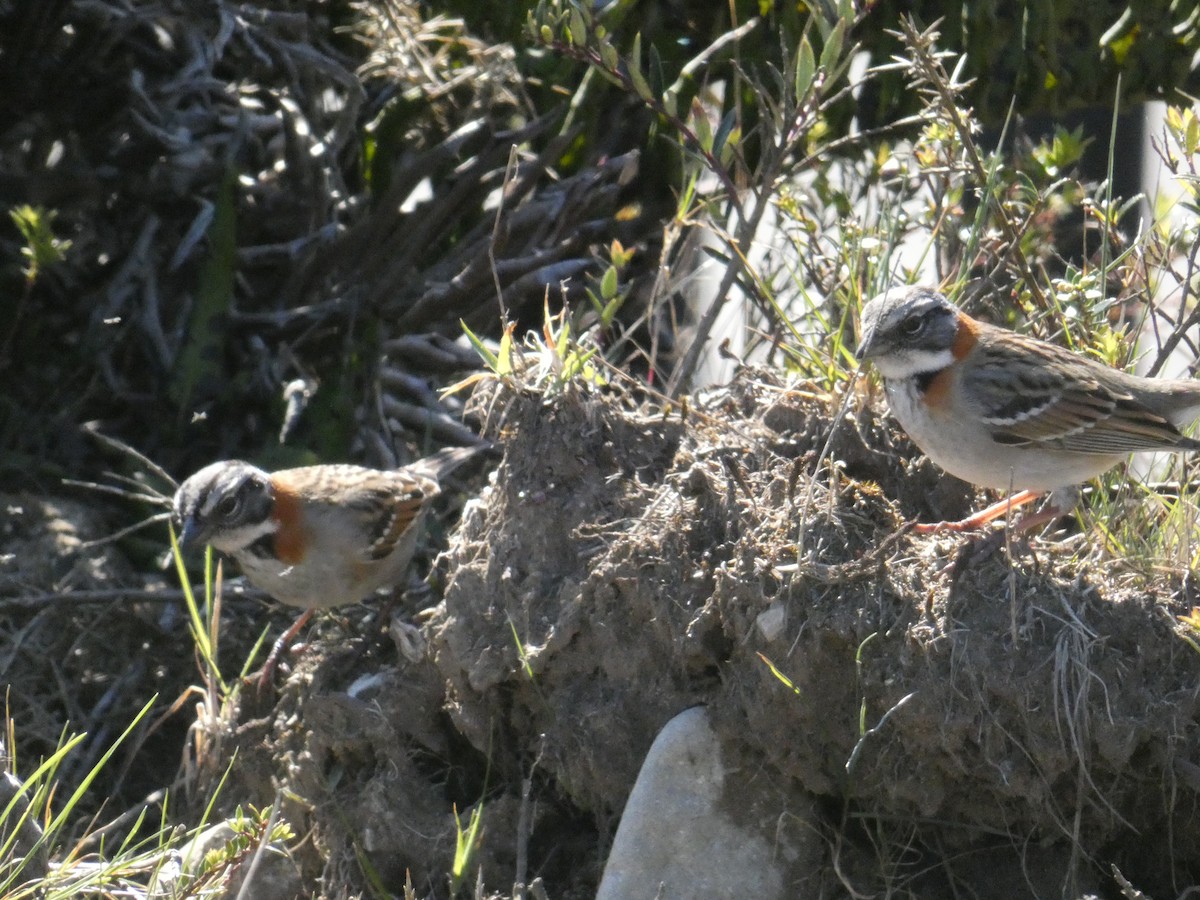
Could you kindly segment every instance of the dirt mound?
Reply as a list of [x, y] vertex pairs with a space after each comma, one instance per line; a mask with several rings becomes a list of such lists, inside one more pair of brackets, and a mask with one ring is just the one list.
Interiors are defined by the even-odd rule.
[[[962, 512], [974, 499], [935, 472], [868, 403], [835, 417], [831, 398], [758, 370], [667, 414], [650, 414], [612, 397], [570, 392], [553, 399], [497, 386], [484, 405], [504, 414], [496, 430], [504, 458], [479, 491], [467, 472], [444, 500], [467, 505], [423, 597], [410, 595], [380, 643], [373, 604], [343, 608], [319, 622], [280, 697], [244, 695], [232, 747], [238, 754], [222, 802], [267, 804], [279, 798], [302, 840], [296, 852], [310, 887], [329, 897], [353, 896], [374, 879], [395, 889], [410, 872], [419, 894], [445, 896], [457, 827], [481, 809], [483, 881], [493, 891], [540, 876], [555, 899], [593, 896], [614, 827], [646, 751], [665, 722], [687, 707], [705, 703], [735, 766], [769, 780], [781, 797], [781, 828], [818, 800], [818, 829], [828, 840], [828, 865], [806, 887], [824, 897], [892, 891], [900, 896], [1075, 897], [1092, 890], [1115, 893], [1113, 867], [1151, 896], [1173, 896], [1200, 877], [1200, 835], [1194, 813], [1200, 782], [1197, 711], [1200, 658], [1175, 618], [1200, 601], [1183, 575], [1148, 576], [1085, 556], [1088, 540], [1018, 543], [1009, 552], [963, 553], [964, 539], [908, 535], [904, 521]], [[30, 643], [33, 627], [79, 636], [83, 612], [100, 617], [83, 631], [101, 642], [132, 634], [130, 660], [157, 659], [156, 689], [175, 697], [167, 678], [194, 679], [189, 652], [137, 637], [110, 605], [38, 604], [12, 620]], [[79, 550], [45, 549], [67, 561], [43, 578], [27, 567], [42, 553], [19, 545], [6, 592], [36, 583], [75, 583]], [[129, 673], [103, 673], [101, 655], [92, 654], [87, 679], [100, 688]], [[9, 541], [35, 532], [27, 505], [6, 529]], [[31, 720], [21, 679], [12, 679], [19, 730]], [[147, 775], [178, 758], [157, 731], [157, 766], [135, 766]], [[230, 629], [251, 639], [260, 626], [241, 614]]]
[[[504, 460], [480, 496], [468, 504], [450, 550], [439, 559], [445, 599], [428, 613], [415, 650], [382, 668], [364, 698], [326, 693], [326, 678], [345, 688], [345, 655], [318, 664], [313, 685], [280, 720], [292, 722], [291, 788], [316, 802], [319, 846], [344, 849], [340, 870], [364, 847], [379, 872], [441, 888], [454, 832], [453, 816], [484, 796], [484, 873], [489, 886], [541, 874], [555, 897], [590, 897], [615, 822], [648, 747], [663, 723], [684, 708], [703, 702], [746, 766], [822, 798], [830, 843], [829, 892], [894, 889], [937, 898], [969, 884], [981, 896], [1072, 896], [1108, 882], [1114, 864], [1140, 888], [1169, 892], [1200, 874], [1195, 808], [1199, 655], [1174, 633], [1190, 600], [1181, 584], [1140, 587], [1084, 570], [1068, 550], [1050, 543], [958, 559], [963, 540], [902, 535], [903, 520], [927, 512], [937, 476], [870, 410], [844, 416], [824, 458], [830, 401], [755, 371], [685, 411], [650, 417], [597, 397], [505, 393]], [[795, 694], [773, 673], [763, 655], [795, 684]], [[340, 776], [335, 791], [327, 785], [332, 760]]]

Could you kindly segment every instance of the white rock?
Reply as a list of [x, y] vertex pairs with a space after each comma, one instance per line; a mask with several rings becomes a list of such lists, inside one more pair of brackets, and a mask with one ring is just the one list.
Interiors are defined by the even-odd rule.
[[774, 602], [756, 617], [756, 624], [759, 631], [765, 641], [772, 642], [782, 634], [786, 623], [786, 609], [782, 603]]
[[[704, 707], [688, 709], [667, 723], [653, 743], [628, 800], [597, 894], [597, 900], [683, 900], [687, 898], [748, 897], [762, 900], [804, 900], [815, 892], [823, 847], [813, 826], [812, 799], [793, 790], [781, 796], [762, 771], [731, 771], [723, 764], [723, 750]], [[803, 889], [808, 876], [813, 876], [813, 891]]]

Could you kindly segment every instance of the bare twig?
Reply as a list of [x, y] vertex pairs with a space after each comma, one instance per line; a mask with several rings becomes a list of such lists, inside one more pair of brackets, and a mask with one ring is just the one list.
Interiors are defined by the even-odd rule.
[[132, 458], [171, 486], [172, 490], [178, 487], [178, 482], [160, 466], [148, 457], [128, 444], [117, 438], [105, 434], [100, 431], [100, 422], [88, 422], [81, 426], [85, 433], [107, 446], [120, 452]]

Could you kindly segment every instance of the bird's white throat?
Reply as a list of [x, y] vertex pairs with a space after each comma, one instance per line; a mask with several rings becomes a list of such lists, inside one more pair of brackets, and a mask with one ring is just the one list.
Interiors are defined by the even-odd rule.
[[901, 349], [876, 357], [872, 360], [880, 373], [885, 379], [905, 379], [923, 373], [940, 371], [955, 362], [952, 352], [948, 349], [935, 350]]
[[214, 548], [226, 553], [235, 554], [243, 550], [262, 538], [273, 533], [278, 530], [278, 524], [273, 518], [268, 518], [262, 521], [249, 523], [233, 528], [223, 529], [212, 537], [211, 543]]

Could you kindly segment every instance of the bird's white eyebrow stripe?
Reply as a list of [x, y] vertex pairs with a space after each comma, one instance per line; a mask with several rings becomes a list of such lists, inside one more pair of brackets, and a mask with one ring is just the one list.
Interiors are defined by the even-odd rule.
[[198, 499], [197, 508], [203, 515], [208, 515], [219, 500], [228, 490], [228, 486], [223, 482], [219, 483], [213, 482], [207, 485]]
[[196, 496], [193, 506], [194, 511], [198, 513], [206, 513], [209, 499], [213, 492], [214, 485], [211, 482], [203, 486]]

